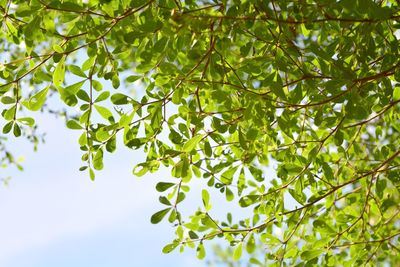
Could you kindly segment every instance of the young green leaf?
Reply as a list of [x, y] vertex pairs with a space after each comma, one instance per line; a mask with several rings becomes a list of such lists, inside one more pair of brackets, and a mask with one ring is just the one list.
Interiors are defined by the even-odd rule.
[[29, 109], [29, 110], [36, 111], [40, 110], [44, 104], [46, 100], [47, 95], [49, 90], [50, 85], [48, 86], [31, 97], [27, 103], [26, 101], [25, 107]]
[[232, 258], [234, 261], [238, 261], [241, 257], [242, 256], [243, 244], [241, 241], [236, 247], [233, 252], [233, 254]]
[[147, 167], [146, 161], [145, 163], [141, 163], [136, 165], [133, 170], [132, 173], [137, 176], [140, 177], [147, 173], [149, 170], [148, 165]]
[[232, 182], [234, 175], [236, 172], [239, 166], [234, 166], [236, 167], [228, 167], [228, 168], [225, 172], [221, 174], [221, 182], [223, 182], [225, 184], [230, 185]]
[[89, 172], [90, 178], [93, 182], [95, 179], [95, 173], [93, 169], [91, 168], [89, 168]]
[[250, 254], [254, 252], [256, 248], [256, 246], [255, 239], [253, 234], [251, 234], [247, 241], [246, 246], [246, 251]]
[[76, 105], [76, 104], [78, 101], [75, 95], [76, 95], [85, 82], [86, 81], [81, 81], [64, 88], [60, 86], [58, 87], [57, 88], [61, 98], [67, 105], [72, 106]]
[[178, 245], [178, 243], [174, 243], [176, 242], [169, 244], [165, 246], [164, 247], [162, 250], [163, 253], [166, 254], [167, 254], [173, 251]]
[[94, 102], [97, 103], [105, 100], [110, 96], [110, 92], [109, 91], [105, 91], [103, 92], [96, 98]]
[[187, 141], [183, 146], [182, 151], [185, 152], [191, 152], [198, 144], [202, 139], [204, 137], [201, 135], [197, 135]]
[[99, 149], [95, 154], [93, 158], [93, 165], [94, 169], [99, 170], [103, 169], [104, 165], [103, 164], [103, 150], [101, 149]]
[[202, 192], [202, 198], [203, 204], [206, 210], [209, 210], [210, 205], [209, 200], [210, 198], [209, 194], [207, 190], [203, 189]]
[[81, 70], [81, 68], [75, 65], [68, 65], [68, 67], [67, 67], [70, 72], [78, 76], [83, 78], [87, 78], [86, 74]]
[[71, 120], [67, 121], [66, 125], [69, 129], [78, 130], [83, 129], [83, 127], [75, 120]]
[[118, 89], [120, 85], [120, 81], [118, 75], [114, 75], [112, 78], [112, 86], [115, 88], [113, 89]]
[[316, 250], [307, 250], [302, 252], [301, 255], [301, 259], [306, 260], [310, 260], [319, 256], [323, 253], [323, 250], [318, 249]]
[[225, 192], [226, 200], [228, 201], [232, 201], [234, 199], [234, 195], [232, 191], [230, 190], [228, 186], [225, 187]]
[[53, 50], [58, 53], [63, 53], [64, 52], [63, 48], [59, 45], [57, 44], [53, 44]]
[[394, 86], [393, 97], [393, 101], [397, 101], [400, 100], [400, 86], [396, 86], [395, 88]]
[[197, 251], [196, 255], [199, 260], [200, 258], [200, 260], [205, 258], [206, 254], [203, 243], [199, 243], [198, 248], [197, 246]]
[[6, 110], [3, 110], [3, 115], [4, 119], [8, 121], [13, 120], [16, 115], [16, 105], [12, 106], [10, 109]]
[[21, 122], [21, 123], [30, 127], [33, 127], [35, 123], [35, 120], [33, 118], [29, 117], [24, 117], [22, 118], [18, 118], [17, 121]]
[[97, 111], [103, 118], [109, 120], [107, 121], [113, 122], [114, 120], [113, 116], [111, 112], [111, 111], [106, 108], [102, 106], [96, 105], [94, 105], [94, 106]]
[[125, 80], [126, 82], [131, 83], [135, 82], [136, 81], [142, 77], [140, 76], [130, 75], [132, 76], [128, 76]]
[[62, 57], [60, 61], [58, 63], [53, 74], [53, 84], [57, 87], [61, 85], [63, 83], [65, 75], [65, 57]]

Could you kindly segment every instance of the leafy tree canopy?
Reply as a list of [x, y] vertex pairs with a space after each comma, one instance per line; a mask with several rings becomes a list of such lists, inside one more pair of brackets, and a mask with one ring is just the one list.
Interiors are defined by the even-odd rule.
[[[196, 248], [199, 259], [206, 256], [203, 243], [218, 237], [232, 247], [233, 260], [238, 260], [242, 255], [256, 253], [249, 263], [262, 266], [303, 265], [350, 266], [361, 264], [394, 264], [400, 262], [400, 112], [400, 57], [399, 53], [400, 3], [394, 0], [268, 0], [85, 0], [0, 0], [0, 12], [2, 17], [0, 81], [2, 144], [1, 151], [4, 164], [15, 162], [3, 139], [10, 135], [22, 136], [38, 143], [34, 111], [59, 113], [67, 117], [66, 127], [82, 133], [78, 141], [83, 154], [81, 170], [88, 172], [91, 179], [95, 179], [95, 171], [103, 169], [103, 154], [115, 152], [118, 137], [130, 149], [144, 149], [148, 156], [132, 170], [138, 176], [157, 171], [161, 165], [171, 168], [171, 178], [164, 178], [156, 185], [164, 208], [151, 217], [152, 224], [167, 220], [176, 227], [176, 239], [162, 249], [165, 253], [187, 247]], [[210, 201], [210, 192], [219, 191], [230, 201], [252, 210], [252, 216], [240, 221], [233, 220], [230, 213], [223, 217], [213, 214], [212, 205], [224, 205]], [[189, 214], [181, 214], [178, 209], [195, 178], [205, 185], [202, 194], [203, 206]], [[50, 102], [60, 100], [63, 108], [53, 109]], [[276, 165], [274, 174], [265, 171], [271, 165]]]

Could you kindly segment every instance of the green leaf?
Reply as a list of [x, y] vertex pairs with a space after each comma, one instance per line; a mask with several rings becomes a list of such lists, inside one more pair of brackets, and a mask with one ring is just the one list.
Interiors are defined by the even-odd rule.
[[197, 248], [197, 252], [196, 254], [197, 258], [201, 260], [205, 258], [206, 254], [203, 243], [199, 243], [198, 247]]
[[305, 201], [306, 201], [305, 196], [302, 192], [297, 192], [297, 191], [293, 189], [289, 189], [289, 192], [292, 197], [299, 203], [303, 205], [304, 205]]
[[256, 203], [256, 201], [261, 197], [258, 195], [249, 195], [242, 197], [239, 201], [240, 206], [243, 207], [247, 207]]
[[330, 166], [326, 163], [323, 163], [322, 166], [323, 171], [325, 176], [327, 180], [332, 180], [334, 179], [334, 175], [332, 170]]
[[257, 140], [256, 139], [258, 133], [258, 130], [253, 128], [252, 128], [248, 130], [246, 134], [246, 138], [251, 141]]
[[169, 206], [172, 206], [171, 202], [164, 196], [160, 196], [159, 198], [159, 202], [162, 204]]
[[29, 117], [22, 117], [24, 118], [19, 118], [16, 120], [24, 124], [25, 125], [30, 126], [28, 127], [33, 127], [35, 123], [35, 120], [33, 118]]
[[202, 198], [203, 204], [207, 212], [208, 211], [211, 209], [211, 206], [209, 202], [210, 197], [208, 191], [204, 189], [202, 191]]
[[16, 36], [18, 31], [14, 26], [12, 22], [10, 20], [6, 19], [5, 18], [5, 22], [7, 29], [8, 27], [8, 30], [11, 34], [12, 35]]
[[78, 98], [86, 102], [90, 103], [91, 101], [91, 99], [87, 92], [81, 89], [81, 90], [78, 91], [77, 94], [76, 94]]
[[225, 172], [221, 174], [221, 182], [223, 182], [225, 184], [230, 185], [232, 183], [233, 177], [236, 172], [238, 168], [238, 166], [234, 166], [236, 167], [229, 167]]
[[111, 135], [104, 127], [99, 129], [96, 132], [96, 137], [98, 141], [103, 142], [107, 140], [111, 137]]
[[212, 155], [212, 149], [210, 143], [207, 141], [205, 141], [204, 144], [204, 152], [206, 156], [211, 157]]
[[69, 129], [80, 130], [84, 128], [75, 120], [70, 120], [68, 121], [67, 121], [66, 125]]
[[[284, 91], [281, 83], [273, 82], [271, 84], [271, 90], [275, 95], [283, 100], [286, 100], [286, 95]], [[279, 76], [279, 74], [276, 75]]]
[[386, 189], [387, 185], [387, 184], [386, 180], [382, 179], [378, 179], [380, 180], [377, 180], [376, 185], [376, 193], [379, 198], [382, 199], [383, 197], [384, 190]]
[[21, 136], [21, 130], [20, 126], [16, 123], [14, 123], [13, 128], [13, 133], [15, 137], [17, 137]]
[[130, 75], [132, 76], [128, 76], [125, 80], [126, 82], [131, 83], [135, 82], [136, 81], [142, 77], [140, 76]]
[[175, 221], [176, 221], [178, 215], [177, 214], [176, 210], [174, 209], [173, 209], [168, 217], [168, 222], [173, 223]]
[[96, 59], [95, 57], [89, 57], [83, 64], [81, 69], [82, 71], [86, 71], [90, 69], [93, 65]]
[[46, 99], [49, 89], [50, 86], [47, 86], [47, 87], [37, 93], [31, 97], [27, 103], [26, 103], [25, 107], [29, 109], [29, 110], [36, 111], [40, 110], [44, 104], [46, 100]]
[[199, 237], [194, 231], [190, 230], [188, 233], [190, 238], [193, 239], [198, 239]]
[[230, 187], [225, 187], [225, 192], [226, 200], [228, 201], [232, 201], [234, 199], [234, 195], [233, 192], [228, 188]]
[[62, 92], [61, 92], [59, 88], [60, 94], [61, 94], [65, 96], [74, 95], [76, 95], [82, 87], [84, 85], [85, 81], [80, 81], [64, 88]]
[[400, 87], [398, 86], [397, 85], [394, 89], [393, 94], [393, 101], [397, 101], [400, 100]]
[[100, 91], [104, 88], [103, 87], [102, 83], [96, 80], [92, 79], [92, 86], [96, 91]]
[[94, 169], [98, 170], [102, 170], [104, 166], [103, 163], [103, 150], [101, 149], [99, 149], [95, 154], [93, 158], [93, 165]]
[[11, 122], [6, 123], [3, 128], [3, 134], [6, 134], [10, 132], [13, 126], [14, 122], [13, 121], [9, 121]]
[[151, 216], [151, 222], [152, 224], [156, 224], [160, 222], [161, 222], [161, 221], [171, 209], [172, 208], [168, 208], [161, 210], [157, 212]]
[[53, 50], [58, 53], [63, 53], [64, 51], [62, 47], [57, 44], [53, 44]]
[[119, 93], [117, 93], [111, 96], [111, 102], [115, 105], [124, 105], [129, 103], [128, 98], [126, 95]]
[[112, 86], [115, 88], [113, 89], [118, 89], [120, 85], [120, 81], [118, 75], [114, 75], [112, 78]]
[[289, 175], [296, 175], [300, 173], [303, 169], [302, 167], [295, 164], [289, 163], [285, 164], [281, 166]]
[[85, 82], [86, 81], [81, 81], [64, 88], [60, 86], [57, 88], [61, 98], [66, 104], [70, 106], [74, 106], [76, 105], [78, 101], [75, 95], [76, 95]]
[[260, 266], [264, 266], [263, 265], [260, 261], [255, 258], [250, 258], [249, 262], [256, 265]]
[[110, 96], [110, 92], [106, 91], [104, 92], [103, 92], [96, 98], [94, 102], [97, 103], [105, 100]]
[[13, 98], [9, 96], [4, 96], [1, 98], [1, 102], [4, 104], [14, 104], [16, 102], [15, 98]]
[[316, 250], [311, 250], [303, 251], [301, 254], [301, 259], [304, 260], [310, 260], [314, 258], [318, 257], [322, 255], [324, 251], [322, 250], [318, 250], [318, 249]]
[[89, 167], [87, 166], [83, 166], [79, 168], [79, 171], [84, 171]]
[[111, 111], [110, 111], [106, 108], [102, 106], [96, 105], [94, 105], [95, 108], [100, 115], [107, 120], [111, 122], [114, 122], [114, 119], [112, 114]]
[[250, 234], [250, 236], [247, 241], [246, 246], [246, 250], [249, 254], [253, 253], [256, 249], [256, 245], [254, 235], [252, 234]]
[[197, 135], [187, 141], [183, 146], [182, 149], [183, 152], [191, 152], [198, 144], [202, 139], [204, 137], [201, 135]]
[[163, 253], [166, 254], [167, 254], [173, 251], [178, 245], [178, 243], [171, 243], [173, 244], [169, 244], [165, 246], [164, 247], [162, 250]]
[[77, 76], [85, 78], [87, 78], [86, 74], [81, 70], [81, 68], [75, 65], [68, 65], [67, 69], [72, 73], [76, 75]]
[[91, 168], [89, 168], [90, 179], [93, 181], [95, 180], [95, 173], [93, 169]]
[[145, 174], [149, 171], [148, 167], [146, 163], [139, 163], [141, 164], [137, 164], [134, 168], [132, 172], [135, 175], [139, 177], [143, 176]]
[[123, 114], [120, 119], [119, 124], [120, 128], [121, 127], [129, 126], [129, 125], [132, 121], [133, 118], [135, 114], [136, 113], [132, 112], [128, 115], [129, 114]]
[[114, 135], [107, 141], [106, 146], [106, 151], [110, 152], [111, 153], [115, 152], [116, 150], [117, 144], [116, 139], [116, 135]]
[[159, 182], [158, 184], [157, 182], [156, 189], [158, 192], [163, 192], [175, 185], [177, 184], [174, 183], [162, 182]]
[[241, 258], [243, 249], [242, 246], [243, 248], [243, 244], [241, 241], [236, 247], [233, 252], [232, 260], [237, 261]]
[[16, 105], [14, 105], [14, 106], [7, 110], [4, 110], [2, 114], [3, 114], [4, 119], [8, 121], [13, 120], [16, 115]]
[[63, 83], [65, 75], [65, 57], [62, 57], [60, 61], [58, 63], [53, 74], [53, 84], [57, 87], [58, 87]]

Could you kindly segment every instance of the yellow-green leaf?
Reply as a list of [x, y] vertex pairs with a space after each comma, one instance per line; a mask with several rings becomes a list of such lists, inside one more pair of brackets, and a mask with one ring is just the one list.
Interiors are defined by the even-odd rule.
[[242, 254], [243, 243], [241, 241], [234, 250], [233, 255], [232, 257], [234, 261], [238, 261], [241, 258]]
[[53, 74], [53, 84], [57, 87], [61, 85], [63, 83], [65, 75], [65, 57], [62, 57], [60, 61], [58, 63]]
[[197, 135], [187, 141], [183, 146], [182, 151], [185, 152], [190, 152], [196, 147], [203, 137], [202, 135]]

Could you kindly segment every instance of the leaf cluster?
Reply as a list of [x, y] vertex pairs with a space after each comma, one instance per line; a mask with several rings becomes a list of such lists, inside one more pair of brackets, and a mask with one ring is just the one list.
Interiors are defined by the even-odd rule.
[[[65, 126], [81, 133], [78, 141], [82, 151], [83, 171], [87, 171], [91, 179], [104, 167], [103, 155], [117, 151], [117, 137], [131, 150], [144, 149], [147, 157], [132, 170], [134, 175], [141, 176], [165, 166], [171, 169], [171, 178], [160, 181], [156, 186], [163, 208], [151, 217], [151, 223], [159, 223], [165, 218], [176, 227], [176, 238], [162, 250], [167, 254], [175, 249], [196, 248], [199, 259], [206, 257], [204, 243], [215, 238], [222, 238], [231, 246], [234, 260], [239, 260], [245, 251], [253, 255], [258, 245], [266, 249], [248, 262], [259, 266], [305, 265], [348, 266], [364, 264], [394, 264], [400, 261], [400, 205], [400, 119], [399, 2], [394, 0], [284, 1], [235, 0], [207, 1], [180, 0], [58, 1], [37, 0], [23, 1], [0, 0], [3, 30], [0, 34], [1, 56], [6, 59], [0, 66], [1, 127], [4, 135], [25, 136], [36, 127], [32, 112], [52, 112], [46, 105], [51, 97], [59, 100], [68, 119]], [[252, 216], [234, 222], [230, 213], [223, 217], [213, 214], [213, 206], [223, 205], [212, 201], [213, 192], [222, 193], [227, 201], [251, 210]], [[189, 193], [194, 179], [198, 179], [206, 189], [202, 191], [202, 205], [190, 215], [183, 215], [178, 208]]]

